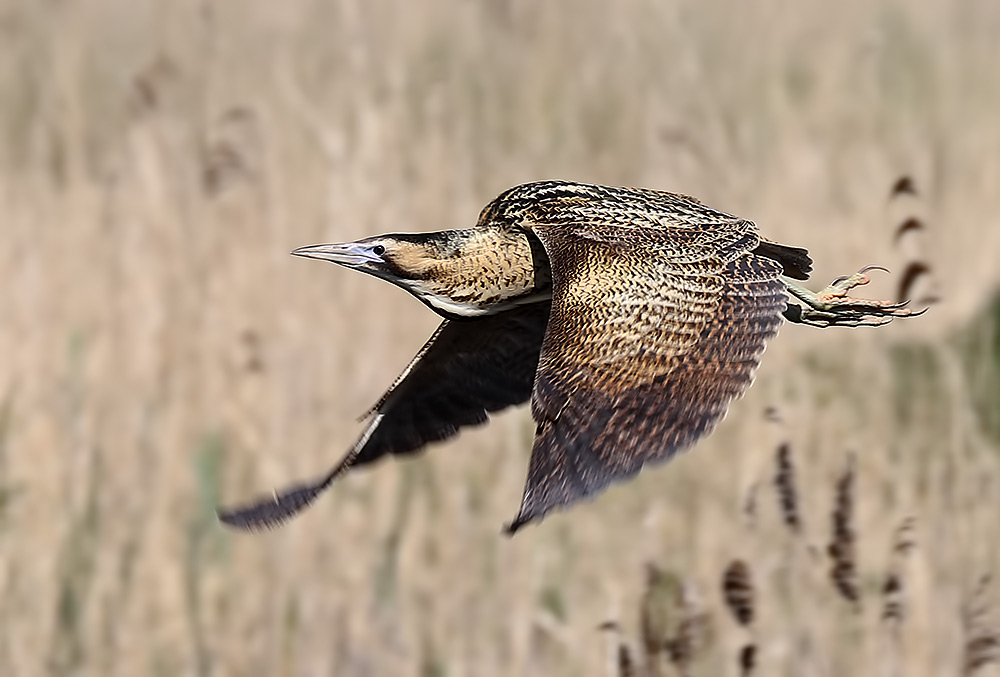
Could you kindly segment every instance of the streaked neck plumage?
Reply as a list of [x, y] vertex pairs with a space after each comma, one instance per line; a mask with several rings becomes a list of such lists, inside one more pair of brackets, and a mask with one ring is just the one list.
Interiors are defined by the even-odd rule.
[[387, 257], [397, 269], [396, 279], [386, 278], [405, 289], [439, 313], [449, 317], [472, 317], [494, 314], [512, 306], [543, 300], [551, 297], [548, 262], [539, 243], [523, 230], [494, 227], [479, 227], [468, 229], [401, 237], [409, 240], [410, 246], [403, 246]]
[[333, 262], [386, 280], [408, 291], [441, 315], [451, 318], [465, 318], [494, 314], [512, 306], [544, 300], [551, 297], [549, 263], [541, 244], [533, 235], [519, 228], [495, 225], [481, 225], [474, 228], [414, 234], [394, 234], [371, 237], [351, 243], [315, 245], [295, 250], [294, 254]]

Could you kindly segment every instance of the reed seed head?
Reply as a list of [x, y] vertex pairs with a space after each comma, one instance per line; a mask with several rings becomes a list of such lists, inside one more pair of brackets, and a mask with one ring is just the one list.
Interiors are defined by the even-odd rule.
[[723, 596], [727, 606], [737, 623], [743, 626], [748, 626], [753, 623], [754, 615], [754, 589], [752, 581], [750, 567], [744, 560], [736, 559], [731, 562], [724, 571], [722, 582]]
[[851, 456], [844, 471], [836, 481], [834, 506], [832, 514], [832, 538], [827, 550], [832, 561], [831, 578], [835, 588], [846, 600], [854, 604], [860, 603], [860, 595], [856, 565], [856, 537], [852, 526], [854, 506], [854, 487], [855, 473], [853, 456]]

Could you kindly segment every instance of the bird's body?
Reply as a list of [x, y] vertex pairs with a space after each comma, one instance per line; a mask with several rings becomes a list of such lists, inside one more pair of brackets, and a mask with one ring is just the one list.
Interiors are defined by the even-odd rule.
[[[754, 223], [710, 208], [693, 198], [665, 192], [552, 181], [521, 185], [504, 192], [485, 208], [474, 228], [430, 233], [379, 236], [341, 245], [320, 245], [297, 250], [295, 254], [329, 260], [385, 279], [407, 290], [446, 319], [371, 412], [367, 428], [349, 454], [327, 475], [241, 509], [219, 513], [228, 524], [252, 528], [278, 523], [305, 507], [342, 472], [389, 454], [410, 454], [465, 427], [487, 421], [489, 413], [531, 399], [536, 435], [521, 509], [510, 530], [637, 473], [645, 464], [666, 460], [708, 433], [735, 398], [748, 388], [766, 343], [776, 332], [783, 318], [814, 324], [876, 324], [908, 312], [898, 306], [848, 298], [845, 291], [867, 281], [863, 271], [814, 295], [782, 277], [805, 279], [812, 265], [806, 250], [762, 240]], [[805, 304], [789, 304], [788, 293]]]

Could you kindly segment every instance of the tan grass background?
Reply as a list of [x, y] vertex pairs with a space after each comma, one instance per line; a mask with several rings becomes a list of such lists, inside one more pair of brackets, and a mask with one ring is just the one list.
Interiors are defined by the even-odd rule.
[[[981, 325], [1000, 257], [1000, 5], [989, 0], [784, 1], [598, 0], [329, 0], [0, 0], [0, 675], [605, 675], [612, 655], [597, 625], [613, 618], [634, 638], [645, 563], [652, 560], [686, 578], [714, 619], [715, 640], [694, 668], [698, 675], [736, 675], [735, 651], [745, 637], [723, 611], [719, 577], [734, 556], [750, 562], [758, 589], [759, 675], [961, 674], [964, 637], [958, 609], [980, 575], [1000, 571], [1000, 459], [989, 426], [999, 406]], [[786, 327], [769, 350], [755, 386], [699, 450], [507, 540], [498, 534], [520, 499], [532, 429], [526, 410], [514, 411], [411, 462], [386, 462], [343, 481], [302, 518], [276, 532], [249, 537], [220, 530], [212, 508], [324, 470], [353, 441], [361, 414], [419, 347], [438, 320], [422, 306], [383, 282], [286, 255], [293, 247], [378, 233], [467, 226], [487, 201], [510, 185], [546, 177], [684, 191], [758, 222], [769, 237], [812, 249], [816, 286], [870, 262], [902, 267], [891, 233], [906, 211], [928, 222], [925, 248], [945, 300], [922, 319], [873, 331]], [[850, 450], [858, 455], [857, 538], [863, 605], [853, 612], [827, 581], [832, 485]], [[913, 516], [919, 545], [907, 560], [905, 620], [898, 646], [886, 639], [879, 592], [897, 524]], [[806, 533], [794, 539], [781, 524], [772, 483], [775, 445], [785, 436], [792, 444]], [[904, 172], [916, 178], [922, 197], [889, 204], [887, 187]], [[779, 408], [785, 428], [764, 422], [765, 407]], [[892, 282], [880, 279], [870, 293], [892, 296]], [[743, 513], [749, 495], [757, 496], [754, 522]]]

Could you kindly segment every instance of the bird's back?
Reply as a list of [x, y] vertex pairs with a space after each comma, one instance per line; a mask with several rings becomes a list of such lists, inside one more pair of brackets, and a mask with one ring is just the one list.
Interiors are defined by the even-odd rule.
[[613, 187], [561, 181], [543, 181], [520, 185], [505, 191], [484, 208], [480, 215], [479, 226], [498, 224], [521, 224], [525, 222], [564, 223], [598, 222], [609, 225], [632, 226], [654, 228], [691, 228], [704, 227], [738, 219], [734, 216], [704, 205], [696, 198], [680, 194], [641, 188]]
[[[617, 233], [630, 229], [649, 231], [643, 238], [645, 245], [676, 249], [675, 256], [702, 255], [708, 251], [720, 252], [728, 241], [752, 232], [758, 241], [753, 253], [778, 262], [785, 276], [807, 280], [812, 262], [805, 249], [775, 243], [760, 237], [753, 222], [707, 206], [696, 198], [681, 194], [641, 188], [615, 187], [560, 181], [544, 181], [520, 185], [505, 191], [482, 210], [476, 230], [514, 234], [537, 227], [569, 227], [586, 234], [594, 240], [623, 240]], [[533, 246], [534, 266], [548, 263], [544, 251]], [[628, 249], [627, 242], [622, 242], [622, 252]]]

